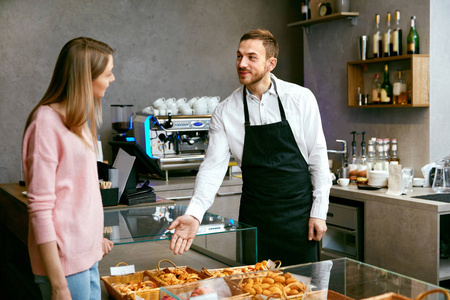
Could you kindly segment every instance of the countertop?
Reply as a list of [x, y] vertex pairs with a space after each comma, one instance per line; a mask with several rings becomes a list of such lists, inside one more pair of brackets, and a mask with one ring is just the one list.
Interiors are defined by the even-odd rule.
[[431, 188], [418, 187], [414, 187], [412, 193], [405, 195], [396, 196], [387, 194], [386, 193], [388, 189], [384, 188], [377, 190], [359, 190], [356, 185], [350, 185], [346, 187], [342, 187], [338, 185], [333, 185], [330, 192], [330, 196], [338, 197], [358, 201], [370, 201], [385, 202], [390, 204], [425, 210], [440, 213], [450, 213], [450, 203], [428, 200], [417, 198], [412, 198], [415, 196], [419, 196], [431, 194], [435, 194]]
[[[164, 180], [159, 180], [155, 179], [150, 180], [150, 186], [153, 187], [156, 194], [160, 191], [167, 191], [183, 189], [193, 189], [195, 184], [195, 176], [185, 176], [181, 177], [170, 177], [168, 181]], [[231, 176], [225, 176], [221, 186], [223, 187], [226, 186], [242, 185], [242, 180], [239, 176], [239, 174]]]
[[[342, 187], [338, 185], [333, 185], [330, 192], [330, 196], [338, 197], [362, 202], [369, 201], [385, 202], [392, 205], [396, 205], [431, 211], [439, 213], [450, 213], [450, 203], [421, 199], [412, 197], [433, 194], [435, 194], [431, 188], [418, 187], [414, 187], [411, 194], [397, 196], [386, 194], [388, 189], [384, 188], [377, 190], [359, 190], [356, 185], [350, 185], [346, 187]], [[176, 177], [172, 178], [168, 181], [162, 180], [151, 180], [150, 184], [154, 189], [156, 193], [163, 191], [177, 190], [182, 189], [193, 189], [195, 182], [195, 176], [186, 176], [184, 177]], [[230, 186], [242, 184], [242, 179], [234, 176], [225, 176], [222, 186]]]

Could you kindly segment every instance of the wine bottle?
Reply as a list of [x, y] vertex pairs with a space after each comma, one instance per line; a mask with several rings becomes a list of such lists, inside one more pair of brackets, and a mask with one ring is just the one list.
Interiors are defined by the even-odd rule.
[[377, 74], [375, 74], [375, 78], [372, 87], [372, 96], [371, 103], [374, 104], [379, 104], [380, 102], [381, 85], [379, 81], [379, 75]]
[[419, 48], [420, 50], [420, 41], [419, 36], [416, 30], [415, 23], [416, 16], [412, 16], [411, 19], [411, 27], [409, 33], [407, 37], [407, 54], [418, 54], [420, 53]]
[[393, 85], [393, 104], [400, 104], [402, 105], [407, 104], [407, 85], [403, 78], [403, 72], [402, 70], [398, 70], [398, 79]]
[[384, 48], [384, 57], [390, 57], [391, 55], [393, 44], [392, 46], [392, 42], [391, 33], [392, 35], [391, 28], [391, 14], [389, 11], [387, 14], [387, 29], [385, 33], [384, 34], [383, 44]]
[[393, 99], [391, 98], [393, 97], [392, 90], [392, 85], [389, 80], [389, 73], [388, 64], [385, 64], [384, 80], [382, 84], [381, 85], [381, 96], [380, 98], [381, 104], [392, 104]]
[[373, 35], [373, 56], [374, 58], [378, 58], [382, 57], [382, 46], [383, 42], [382, 41], [382, 37], [379, 29], [380, 23], [380, 16], [381, 15], [377, 14], [375, 16], [375, 22], [376, 26], [375, 31]]
[[396, 21], [396, 28], [393, 30], [392, 35], [392, 41], [393, 47], [391, 55], [394, 56], [398, 56], [403, 54], [402, 43], [402, 29], [401, 29], [399, 24], [400, 20], [400, 12], [398, 9], [395, 13]]

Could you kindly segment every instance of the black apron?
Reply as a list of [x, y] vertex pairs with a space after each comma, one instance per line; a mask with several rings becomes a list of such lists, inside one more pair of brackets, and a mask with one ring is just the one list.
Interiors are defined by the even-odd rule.
[[274, 80], [272, 80], [277, 97], [282, 121], [265, 125], [250, 126], [250, 121], [246, 96], [247, 92], [244, 85], [243, 95], [245, 118], [245, 136], [242, 163], [241, 165], [243, 184], [239, 216], [239, 221], [257, 227], [257, 246], [258, 260], [280, 260], [283, 265], [291, 265], [317, 261], [318, 253], [318, 241], [308, 241], [308, 224], [312, 202], [312, 186], [308, 166], [299, 149], [285, 114]]

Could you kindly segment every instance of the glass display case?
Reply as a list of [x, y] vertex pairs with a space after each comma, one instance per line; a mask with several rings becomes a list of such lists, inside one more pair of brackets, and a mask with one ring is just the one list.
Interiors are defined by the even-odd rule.
[[[246, 264], [255, 264], [257, 261], [257, 228], [221, 216], [206, 212], [200, 225], [198, 233], [191, 248], [199, 252], [232, 266], [236, 266]], [[114, 210], [108, 210], [104, 212], [105, 223], [104, 236], [112, 241], [116, 245], [144, 242], [167, 240], [171, 239], [173, 232], [168, 230], [169, 225], [179, 216], [184, 214], [187, 207], [183, 205], [160, 205], [158, 206], [130, 207]]]
[[[292, 284], [283, 283], [282, 295], [275, 298], [288, 299], [343, 299], [347, 300], [356, 299], [414, 299], [426, 292], [433, 292], [426, 299], [447, 299], [449, 291], [438, 286], [421, 281], [396, 273], [347, 258], [338, 258], [340, 259], [329, 260], [313, 263], [279, 268], [272, 270], [279, 275], [284, 276], [288, 273], [302, 284], [306, 293], [290, 296], [286, 292]], [[161, 296], [169, 295], [176, 299], [189, 299], [185, 297], [199, 288], [213, 293], [217, 292], [217, 299], [233, 296], [233, 299], [264, 299], [268, 298], [257, 294], [248, 293], [250, 284], [256, 285], [256, 278], [263, 278], [262, 282], [268, 283], [263, 279], [271, 277], [275, 280], [274, 286], [280, 281], [265, 271], [241, 275], [231, 276], [224, 278], [218, 278], [208, 279], [189, 285], [169, 286], [161, 287]], [[235, 290], [236, 287], [244, 290], [239, 293]], [[276, 291], [272, 288], [271, 292]]]

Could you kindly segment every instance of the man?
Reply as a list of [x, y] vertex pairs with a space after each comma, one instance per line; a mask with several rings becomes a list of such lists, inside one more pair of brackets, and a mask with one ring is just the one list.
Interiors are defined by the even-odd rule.
[[197, 232], [204, 213], [213, 203], [215, 195], [223, 180], [229, 161], [229, 149], [242, 170], [243, 185], [238, 221], [258, 227], [258, 260], [269, 259], [282, 261], [283, 265], [289, 265], [317, 261], [318, 243], [326, 231], [326, 218], [331, 181], [329, 175], [326, 145], [319, 112], [315, 97], [308, 89], [278, 79], [270, 72], [277, 66], [278, 42], [268, 30], [255, 30], [244, 34], [239, 43], [236, 64], [239, 80], [243, 86], [234, 91], [229, 97], [219, 104], [211, 118], [208, 149], [196, 179], [194, 194], [185, 214], [174, 221], [168, 229], [175, 229], [169, 248], [176, 254], [181, 254], [189, 249]]

